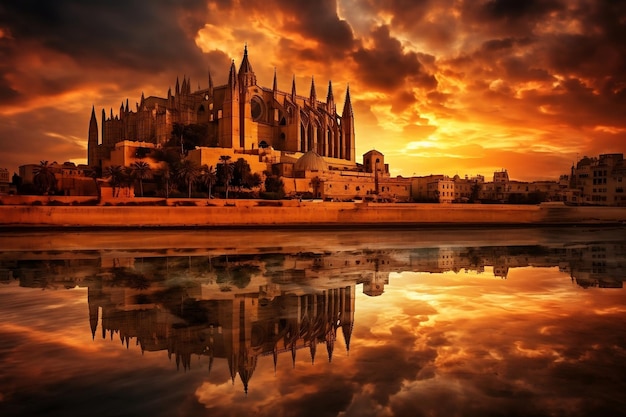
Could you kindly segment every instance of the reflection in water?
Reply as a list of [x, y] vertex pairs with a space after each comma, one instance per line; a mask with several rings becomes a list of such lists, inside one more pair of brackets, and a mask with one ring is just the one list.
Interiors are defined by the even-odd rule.
[[[387, 344], [391, 354], [397, 340], [381, 339], [374, 322], [397, 306], [381, 307], [376, 318], [364, 311], [362, 323], [356, 311], [368, 305], [385, 306], [385, 295], [399, 300], [399, 294], [382, 295], [395, 286], [402, 288], [407, 277], [445, 277], [450, 274], [485, 275], [505, 279], [517, 269], [525, 273], [557, 269], [560, 277], [569, 277], [580, 288], [622, 288], [626, 269], [626, 241], [621, 230], [601, 231], [545, 235], [536, 230], [516, 230], [512, 244], [494, 241], [489, 232], [471, 231], [472, 237], [436, 235], [434, 231], [422, 232], [431, 238], [417, 241], [415, 232], [349, 232], [330, 235], [283, 233], [280, 247], [273, 240], [265, 242], [256, 232], [250, 240], [225, 232], [223, 238], [201, 246], [192, 242], [179, 249], [138, 237], [140, 244], [98, 243], [97, 233], [83, 246], [67, 245], [67, 238], [56, 241], [55, 250], [26, 250], [18, 237], [2, 242], [18, 249], [4, 250], [0, 256], [0, 272], [4, 284], [18, 282], [21, 288], [86, 289], [91, 337], [107, 340], [117, 335], [128, 348], [132, 341], [144, 352], [166, 351], [179, 368], [189, 371], [194, 357], [207, 358], [210, 382], [215, 360], [224, 360], [233, 385], [238, 378], [245, 393], [268, 391], [261, 376], [257, 390], [254, 377], [260, 358], [270, 356], [274, 375], [280, 358], [287, 358], [294, 369], [300, 356], [314, 364], [322, 361], [332, 364], [337, 340], [346, 357], [352, 342], [361, 344], [363, 357], [357, 356], [355, 364], [365, 359], [372, 345]], [[453, 331], [441, 335], [434, 328], [422, 353], [428, 358], [417, 374], [402, 375], [396, 396], [423, 379], [444, 382], [434, 376], [468, 359], [467, 352], [445, 340]], [[389, 395], [381, 397], [379, 384], [390, 384], [394, 376], [370, 375], [362, 369], [351, 372], [368, 374], [361, 382], [366, 389], [334, 411], [363, 415], [357, 400], [378, 407], [370, 410], [369, 415], [419, 415], [413, 407], [409, 413], [407, 399], [396, 399], [395, 409], [389, 405]], [[432, 315], [436, 306], [443, 311], [446, 298], [441, 297], [430, 303], [404, 301], [404, 320], [414, 320], [413, 328]], [[532, 395], [533, 390], [516, 388], [514, 394], [505, 394], [513, 387], [489, 387], [485, 390], [504, 390], [489, 394], [497, 405], [499, 397]], [[196, 395], [208, 410], [228, 410], [227, 404], [209, 406], [206, 402], [215, 401], [203, 383]], [[493, 346], [479, 355], [507, 361]], [[563, 415], [585, 415], [589, 410], [575, 408], [561, 411]], [[614, 352], [619, 352], [623, 361], [625, 345], [622, 332]], [[374, 368], [390, 359], [373, 357], [366, 360]], [[437, 405], [431, 414], [443, 415], [455, 410]], [[390, 323], [392, 339], [408, 337]], [[1, 389], [0, 400], [11, 404], [10, 389]], [[354, 326], [362, 328], [363, 341], [354, 341]], [[518, 352], [533, 350], [524, 341], [518, 341]], [[459, 415], [484, 413], [485, 410], [456, 410]], [[312, 382], [311, 390], [324, 391], [324, 383]], [[307, 411], [294, 409], [283, 414], [303, 415]], [[405, 349], [418, 351], [415, 339]], [[395, 352], [399, 365], [406, 353]], [[535, 414], [549, 414], [555, 410], [536, 410]], [[237, 415], [236, 407], [224, 413]], [[429, 357], [438, 349], [439, 359]], [[624, 310], [612, 310], [623, 318]], [[553, 332], [548, 325], [540, 332]], [[405, 294], [415, 294], [407, 285]], [[366, 400], [363, 396], [368, 392], [374, 397]], [[457, 352], [445, 357], [445, 350]], [[463, 365], [464, 373], [473, 366]], [[593, 410], [604, 409], [595, 403]], [[554, 356], [553, 361], [567, 360]], [[589, 236], [602, 237], [592, 241]]]

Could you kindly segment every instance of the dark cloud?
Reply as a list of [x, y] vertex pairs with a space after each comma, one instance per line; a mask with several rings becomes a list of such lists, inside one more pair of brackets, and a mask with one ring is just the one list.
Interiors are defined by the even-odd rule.
[[399, 88], [404, 88], [407, 81], [410, 85], [430, 90], [436, 88], [437, 82], [434, 76], [425, 72], [416, 52], [404, 51], [399, 40], [391, 36], [388, 26], [381, 26], [372, 31], [373, 48], [361, 46], [353, 53], [353, 58], [358, 67], [356, 75], [363, 81], [364, 85], [387, 92], [393, 91]]
[[102, 0], [86, 2], [67, 0], [42, 3], [35, 0], [5, 3], [0, 19], [0, 25], [9, 29], [14, 39], [20, 43], [28, 41], [40, 44], [44, 48], [56, 51], [73, 57], [79, 62], [89, 65], [95, 62], [110, 67], [134, 68], [144, 70], [160, 71], [184, 62], [198, 62], [201, 54], [193, 42], [189, 42], [203, 23], [202, 17], [206, 8], [205, 2], [190, 0], [175, 3], [165, 0], [151, 2], [149, 7], [140, 0], [117, 1]]
[[544, 0], [492, 0], [484, 3], [481, 8], [481, 12], [487, 17], [491, 19], [501, 19], [509, 21], [515, 21], [540, 18], [549, 13], [554, 11], [563, 9], [565, 6], [558, 1]]
[[341, 51], [346, 51], [352, 48], [354, 40], [352, 31], [349, 25], [346, 21], [339, 18], [337, 14], [337, 0], [324, 0], [320, 1], [298, 0], [276, 0], [277, 9], [285, 13], [291, 14], [295, 19], [295, 23], [287, 23], [287, 28], [300, 32], [308, 37], [318, 40], [327, 48], [332, 50], [337, 49]]

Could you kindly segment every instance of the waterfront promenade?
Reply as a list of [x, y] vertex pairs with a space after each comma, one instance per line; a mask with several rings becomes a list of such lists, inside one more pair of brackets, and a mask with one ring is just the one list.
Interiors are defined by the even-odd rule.
[[373, 225], [388, 226], [435, 225], [558, 225], [583, 224], [626, 224], [626, 207], [587, 207], [569, 206], [559, 203], [546, 203], [538, 205], [424, 204], [301, 201], [293, 200], [267, 201], [263, 200], [188, 200], [184, 206], [180, 202], [170, 205], [0, 205], [0, 228], [40, 228], [51, 227], [100, 228], [113, 227], [117, 228], [200, 227], [290, 227], [295, 226], [316, 227], [349, 226], [360, 227]]

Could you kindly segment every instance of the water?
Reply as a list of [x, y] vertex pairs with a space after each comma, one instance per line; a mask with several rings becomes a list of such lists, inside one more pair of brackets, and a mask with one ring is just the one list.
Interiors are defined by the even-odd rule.
[[5, 416], [423, 416], [626, 416], [626, 290], [626, 236], [624, 228], [514, 229], [464, 229], [300, 231], [142, 231], [47, 233], [2, 233], [0, 244], [0, 415]]

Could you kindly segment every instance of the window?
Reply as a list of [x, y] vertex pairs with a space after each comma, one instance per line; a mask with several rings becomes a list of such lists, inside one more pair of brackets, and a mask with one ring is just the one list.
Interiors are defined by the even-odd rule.
[[252, 98], [251, 103], [251, 116], [254, 121], [258, 121], [262, 118], [263, 114], [264, 107], [262, 102], [260, 98], [256, 96]]

